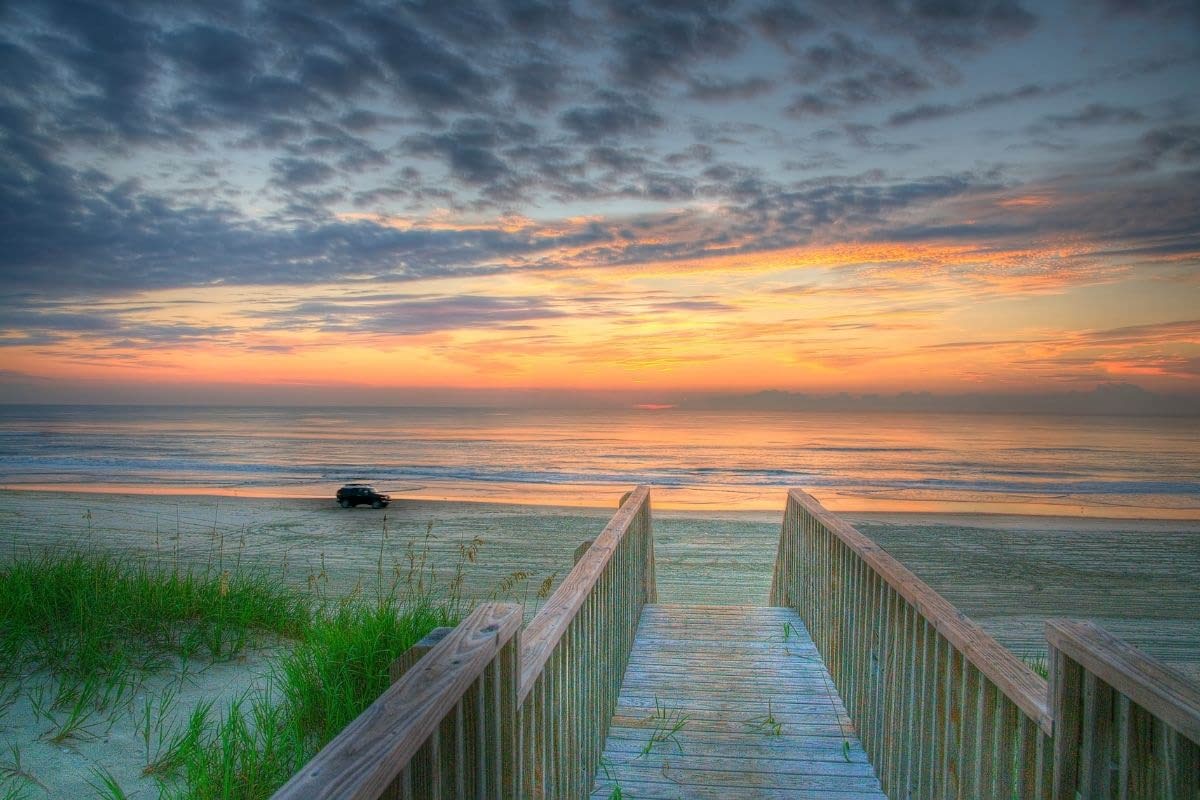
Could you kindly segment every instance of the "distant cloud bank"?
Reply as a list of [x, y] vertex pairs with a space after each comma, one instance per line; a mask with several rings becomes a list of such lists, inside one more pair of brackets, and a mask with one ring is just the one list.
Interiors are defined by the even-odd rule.
[[939, 394], [928, 392], [905, 392], [897, 394], [854, 394], [850, 393], [814, 394], [769, 390], [747, 394], [720, 394], [694, 397], [680, 401], [679, 407], [690, 410], [805, 411], [976, 413], [1053, 414], [1087, 415], [1200, 417], [1200, 394], [1170, 394], [1150, 392], [1131, 383], [1101, 385], [1089, 391], [1025, 393], [989, 393]]

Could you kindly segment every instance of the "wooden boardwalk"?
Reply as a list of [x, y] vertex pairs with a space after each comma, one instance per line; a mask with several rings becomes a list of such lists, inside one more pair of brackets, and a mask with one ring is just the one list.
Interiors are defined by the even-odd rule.
[[645, 605], [591, 797], [698, 799], [734, 798], [777, 800], [884, 798], [880, 785], [816, 649], [796, 612], [785, 607]]
[[276, 793], [274, 800], [399, 797], [576, 798], [803, 800], [908, 797], [1053, 800], [1118, 796], [1136, 800], [1200, 799], [1200, 690], [1166, 667], [1090, 622], [1054, 620], [1046, 624], [1049, 680], [1040, 676], [882, 548], [799, 489], [789, 489], [766, 606], [720, 605], [730, 597], [753, 602], [761, 586], [711, 570], [683, 583], [685, 602], [659, 603], [648, 486], [627, 493], [618, 511], [519, 636], [521, 606], [486, 602], [432, 648]]

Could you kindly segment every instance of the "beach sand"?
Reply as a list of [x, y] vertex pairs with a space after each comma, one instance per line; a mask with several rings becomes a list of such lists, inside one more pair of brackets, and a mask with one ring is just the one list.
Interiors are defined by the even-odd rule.
[[[618, 492], [607, 509], [402, 500], [384, 510], [339, 508], [330, 500], [189, 495], [62, 494], [0, 491], [0, 558], [58, 548], [98, 549], [187, 565], [267, 569], [290, 583], [340, 597], [355, 591], [371, 592], [407, 571], [409, 552], [426, 547], [440, 581], [448, 581], [461, 559], [460, 546], [480, 541], [475, 563], [463, 563], [466, 596], [474, 601], [497, 597], [523, 603], [530, 618], [542, 601], [536, 596], [544, 580], [555, 586], [570, 570], [577, 545], [596, 536], [616, 509]], [[1042, 627], [1048, 616], [1090, 619], [1200, 681], [1200, 523], [949, 514], [847, 513], [849, 519], [1008, 647], [1022, 654], [1044, 650]], [[655, 511], [653, 521], [660, 602], [766, 605], [785, 494], [779, 491], [778, 511]], [[75, 776], [52, 793], [88, 795], [89, 763], [109, 766], [130, 745], [119, 738], [89, 744], [89, 755], [67, 771], [56, 765], [53, 748], [42, 742], [26, 747], [38, 728], [20, 724], [13, 712], [0, 720], [0, 755], [11, 741], [23, 741], [24, 766], [36, 775]], [[126, 777], [138, 768], [132, 761], [119, 768]], [[157, 795], [143, 784], [142, 797]]]
[[[296, 586], [314, 586], [337, 597], [358, 589], [374, 592], [381, 575], [386, 584], [407, 570], [409, 551], [427, 546], [439, 580], [448, 581], [460, 559], [460, 546], [481, 541], [475, 563], [463, 563], [468, 600], [501, 599], [525, 603], [528, 617], [536, 611], [538, 587], [549, 578], [555, 586], [570, 570], [577, 545], [598, 535], [614, 512], [620, 495], [615, 492], [607, 509], [400, 499], [384, 510], [339, 508], [332, 500], [184, 495], [62, 494], [0, 490], [0, 556], [64, 547], [94, 548], [198, 566], [245, 567], [267, 570]], [[1095, 619], [1159, 658], [1186, 666], [1200, 661], [1200, 522], [963, 514], [847, 513], [843, 515], [1004, 643], [1022, 651], [1042, 649], [1041, 621], [1058, 615]], [[766, 604], [785, 495], [780, 490], [778, 511], [653, 511], [659, 597], [662, 602], [744, 604]]]

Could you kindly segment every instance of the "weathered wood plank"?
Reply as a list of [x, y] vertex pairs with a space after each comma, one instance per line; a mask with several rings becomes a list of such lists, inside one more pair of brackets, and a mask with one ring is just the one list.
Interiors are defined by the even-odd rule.
[[[623, 795], [640, 798], [775, 797], [811, 797], [883, 799], [878, 781], [830, 679], [797, 614], [789, 609], [740, 607], [702, 608], [647, 604], [644, 609], [592, 795], [607, 798], [617, 786]], [[681, 719], [682, 727], [667, 735]]]

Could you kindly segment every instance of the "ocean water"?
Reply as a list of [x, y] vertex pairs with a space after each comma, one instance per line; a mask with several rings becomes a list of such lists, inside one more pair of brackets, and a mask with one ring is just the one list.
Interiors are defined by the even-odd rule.
[[640, 482], [656, 486], [661, 506], [778, 510], [786, 487], [804, 487], [834, 508], [866, 510], [970, 510], [1122, 516], [1200, 517], [1200, 419], [944, 414], [798, 413], [659, 410], [537, 411], [466, 408], [273, 408], [75, 406], [0, 406], [0, 485], [9, 489], [60, 486], [87, 489], [324, 497], [346, 481], [368, 481], [399, 496], [609, 506], [613, 493]]

